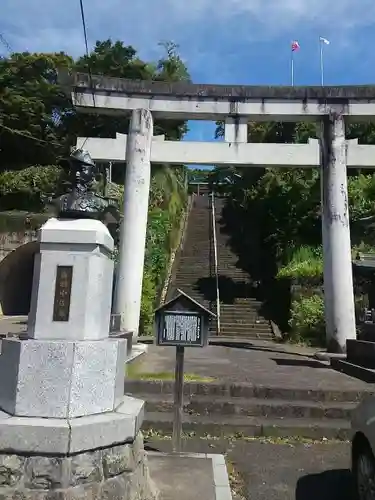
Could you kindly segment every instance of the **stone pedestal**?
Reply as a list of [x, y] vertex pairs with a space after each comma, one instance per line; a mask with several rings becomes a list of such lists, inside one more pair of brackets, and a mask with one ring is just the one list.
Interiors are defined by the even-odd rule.
[[28, 334], [34, 339], [99, 340], [108, 338], [111, 309], [111, 300], [114, 264], [110, 256], [114, 248], [114, 242], [108, 230], [101, 222], [94, 220], [67, 220], [49, 219], [41, 229], [39, 237], [40, 253], [36, 255]]
[[0, 384], [0, 408], [13, 415], [53, 418], [71, 418], [111, 411], [121, 402], [123, 395], [126, 340], [80, 341], [45, 341], [4, 339], [2, 343], [2, 354], [0, 358], [0, 377], [13, 383]]
[[73, 500], [77, 499], [92, 500], [100, 499], [105, 500], [119, 499], [126, 500], [136, 500], [141, 499], [154, 500], [158, 499], [158, 494], [149, 474], [148, 463], [144, 450], [142, 433], [138, 433], [137, 438], [131, 442], [68, 456], [44, 455], [38, 454], [32, 455], [19, 455], [12, 453], [0, 453], [0, 497], [4, 500], [19, 498], [25, 500]]
[[113, 240], [103, 223], [93, 220], [63, 220], [51, 219], [41, 228], [39, 236], [40, 253], [36, 259], [28, 334], [25, 340], [7, 339], [3, 341], [0, 361], [0, 498], [30, 498], [42, 500], [56, 496], [60, 499], [121, 498], [125, 500], [150, 500], [156, 497], [148, 472], [140, 429], [143, 419], [144, 401], [123, 395], [126, 357], [126, 339], [109, 339], [109, 329], [113, 267], [111, 256]]

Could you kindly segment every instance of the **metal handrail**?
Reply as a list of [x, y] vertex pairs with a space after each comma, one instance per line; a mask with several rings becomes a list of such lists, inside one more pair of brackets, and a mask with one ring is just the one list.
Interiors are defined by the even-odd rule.
[[211, 194], [212, 202], [211, 200], [212, 208], [212, 221], [213, 235], [214, 257], [214, 268], [215, 272], [216, 290], [216, 300], [217, 330], [217, 334], [220, 334], [220, 295], [219, 286], [218, 263], [217, 241], [216, 232], [216, 224], [215, 203], [215, 199], [213, 190]]

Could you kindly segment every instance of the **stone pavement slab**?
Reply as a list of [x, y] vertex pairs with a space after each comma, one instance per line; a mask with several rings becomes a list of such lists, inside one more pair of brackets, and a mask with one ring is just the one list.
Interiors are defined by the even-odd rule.
[[160, 492], [161, 497], [160, 500], [190, 500], [194, 499], [215, 500], [231, 500], [231, 495], [225, 461], [223, 455], [190, 454], [188, 453], [176, 454], [171, 453], [167, 454], [150, 452], [148, 456], [150, 472], [151, 476]]
[[[214, 378], [218, 381], [229, 383], [248, 383], [272, 387], [296, 388], [330, 390], [352, 390], [356, 391], [371, 390], [371, 385], [331, 369], [328, 363], [314, 359], [312, 355], [286, 352], [284, 345], [279, 347], [276, 343], [255, 342], [243, 348], [215, 346], [211, 345], [204, 348], [185, 348], [185, 373]], [[175, 361], [175, 348], [150, 345], [147, 354], [141, 358], [136, 367], [137, 372], [154, 373], [174, 373]]]

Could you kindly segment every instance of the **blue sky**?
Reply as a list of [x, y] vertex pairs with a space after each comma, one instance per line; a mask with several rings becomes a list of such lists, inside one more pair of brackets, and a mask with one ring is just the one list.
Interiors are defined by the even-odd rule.
[[[120, 39], [138, 49], [140, 56], [154, 61], [162, 54], [158, 41], [171, 40], [178, 44], [183, 58], [187, 64], [194, 82], [208, 83], [286, 85], [290, 83], [290, 44], [293, 39], [298, 40], [301, 48], [295, 57], [295, 85], [318, 85], [320, 81], [319, 58], [319, 36], [324, 36], [331, 41], [325, 52], [325, 85], [366, 84], [375, 82], [374, 44], [375, 40], [375, 0], [142, 0], [125, 1], [120, 0], [84, 0], [90, 48], [99, 39]], [[84, 42], [78, 0], [1, 0], [0, 32], [15, 51], [66, 51], [74, 56], [84, 53]], [[213, 140], [214, 124], [193, 122], [187, 140]], [[0, 47], [0, 53], [6, 55], [6, 47]]]

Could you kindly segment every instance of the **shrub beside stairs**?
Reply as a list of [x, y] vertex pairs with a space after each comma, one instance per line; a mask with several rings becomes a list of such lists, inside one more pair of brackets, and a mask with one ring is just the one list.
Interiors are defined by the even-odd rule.
[[[256, 297], [256, 292], [247, 273], [236, 266], [238, 259], [229, 246], [228, 236], [221, 231], [221, 222], [225, 199], [215, 198], [218, 265], [220, 300], [220, 337], [233, 338], [272, 340], [272, 330], [269, 322], [260, 314], [261, 302]], [[193, 204], [189, 216], [183, 246], [177, 254], [166, 300], [173, 298], [177, 289], [181, 289], [216, 314], [216, 284], [215, 273], [211, 199], [209, 195], [194, 196]], [[216, 321], [212, 321], [210, 329], [211, 335], [217, 335], [217, 328]]]

